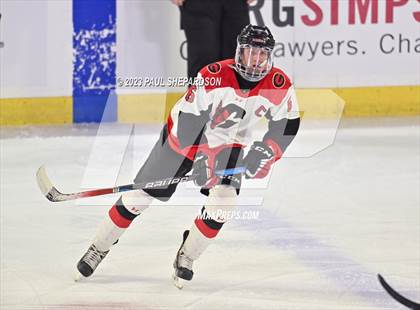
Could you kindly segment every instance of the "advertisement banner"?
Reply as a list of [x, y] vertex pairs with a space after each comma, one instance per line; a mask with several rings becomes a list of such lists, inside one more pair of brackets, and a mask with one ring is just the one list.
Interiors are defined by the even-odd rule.
[[250, 9], [251, 19], [259, 25], [267, 25], [272, 31], [277, 41], [274, 53], [276, 65], [284, 68], [293, 78], [298, 87], [343, 87], [366, 86], [419, 85], [420, 51], [420, 0], [414, 0], [285, 0], [258, 0]]

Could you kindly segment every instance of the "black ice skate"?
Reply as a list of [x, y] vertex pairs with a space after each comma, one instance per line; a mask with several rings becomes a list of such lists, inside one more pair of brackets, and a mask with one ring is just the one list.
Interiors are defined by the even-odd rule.
[[183, 241], [178, 251], [173, 265], [175, 270], [173, 276], [175, 286], [181, 289], [183, 288], [184, 280], [189, 281], [192, 279], [193, 275], [192, 264], [193, 266], [193, 260], [185, 254], [183, 250], [183, 246], [189, 234], [189, 230], [185, 230], [183, 234]]
[[[89, 277], [95, 270], [99, 264], [105, 257], [109, 252], [109, 250], [104, 252], [100, 251], [96, 248], [94, 244], [92, 244], [87, 251], [79, 261], [77, 265], [77, 268], [81, 275], [85, 277]], [[80, 279], [76, 277], [76, 281]]]

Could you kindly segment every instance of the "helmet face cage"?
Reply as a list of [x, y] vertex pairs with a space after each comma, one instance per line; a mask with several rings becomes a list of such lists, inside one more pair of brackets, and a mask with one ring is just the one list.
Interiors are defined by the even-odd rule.
[[244, 78], [249, 81], [254, 82], [260, 81], [262, 79], [269, 73], [272, 68], [273, 64], [272, 59], [272, 50], [268, 49], [245, 44], [238, 44], [235, 57], [235, 64], [237, 72]]
[[266, 27], [262, 27], [249, 25], [242, 30], [237, 39], [237, 46], [235, 58], [235, 66], [238, 73], [247, 80], [254, 82], [260, 81], [262, 79], [269, 73], [273, 65], [272, 55], [275, 42], [270, 30]]

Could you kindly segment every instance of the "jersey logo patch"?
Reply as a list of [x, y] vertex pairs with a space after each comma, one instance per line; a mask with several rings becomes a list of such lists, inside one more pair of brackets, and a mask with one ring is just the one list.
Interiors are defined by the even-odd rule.
[[220, 72], [221, 68], [221, 67], [220, 63], [216, 62], [217, 63], [213, 63], [207, 66], [208, 71], [213, 74], [216, 74]]
[[195, 94], [197, 87], [194, 85], [190, 87], [189, 88], [184, 98], [187, 102], [191, 103], [193, 102], [195, 98]]
[[280, 88], [284, 86], [286, 81], [284, 76], [281, 73], [277, 72], [273, 75], [272, 82], [273, 84], [276, 88]]
[[238, 123], [241, 118], [242, 120], [246, 113], [246, 111], [240, 107], [234, 104], [229, 104], [225, 107], [222, 107], [222, 103], [219, 103], [211, 122], [210, 126], [211, 130], [217, 127], [224, 128], [229, 128]]

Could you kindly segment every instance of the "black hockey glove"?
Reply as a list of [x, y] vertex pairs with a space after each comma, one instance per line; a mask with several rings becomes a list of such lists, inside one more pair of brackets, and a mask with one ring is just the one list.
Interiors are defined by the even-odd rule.
[[271, 166], [275, 161], [275, 154], [269, 146], [262, 142], [254, 142], [244, 160], [244, 165], [246, 168], [245, 174], [245, 178], [249, 179], [252, 178], [263, 178], [269, 173]]
[[203, 153], [199, 153], [196, 157], [193, 166], [192, 174], [196, 174], [198, 176], [194, 179], [194, 183], [198, 186], [204, 188], [210, 188], [217, 184], [220, 179], [214, 175], [214, 163], [212, 163], [207, 155]]

